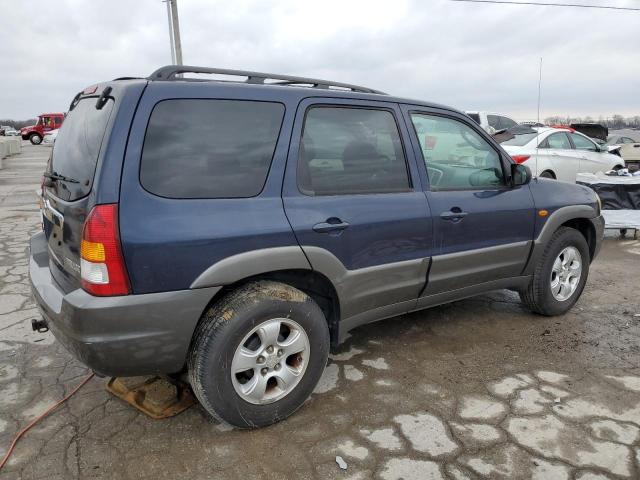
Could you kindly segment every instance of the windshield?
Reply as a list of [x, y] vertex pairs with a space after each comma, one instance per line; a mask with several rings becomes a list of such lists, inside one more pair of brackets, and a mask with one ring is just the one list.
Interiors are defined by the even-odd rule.
[[498, 142], [503, 145], [522, 146], [526, 145], [538, 135], [535, 131], [534, 133], [516, 134], [511, 138]]
[[113, 100], [109, 100], [100, 111], [95, 108], [96, 102], [96, 97], [90, 97], [81, 100], [69, 113], [59, 131], [53, 149], [51, 163], [51, 173], [77, 180], [77, 183], [60, 181], [56, 182], [56, 196], [65, 200], [71, 201], [84, 197], [90, 192], [100, 149], [106, 128], [113, 106]]

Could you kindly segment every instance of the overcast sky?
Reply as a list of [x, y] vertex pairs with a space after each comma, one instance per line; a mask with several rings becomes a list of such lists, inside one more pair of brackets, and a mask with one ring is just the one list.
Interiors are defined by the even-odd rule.
[[[311, 76], [365, 85], [397, 95], [448, 104], [461, 109], [488, 110], [509, 114], [519, 120], [536, 119], [538, 60], [543, 56], [542, 118], [551, 114], [588, 115], [640, 115], [640, 12], [566, 8], [455, 3], [446, 0], [340, 1], [246, 1], [178, 0], [184, 63]], [[25, 119], [46, 111], [66, 111], [72, 96], [87, 85], [121, 76], [148, 76], [156, 67], [170, 63], [166, 6], [159, 0], [37, 0], [31, 1], [4, 1], [0, 7], [0, 118]], [[640, 7], [640, 0], [578, 0], [582, 3]]]

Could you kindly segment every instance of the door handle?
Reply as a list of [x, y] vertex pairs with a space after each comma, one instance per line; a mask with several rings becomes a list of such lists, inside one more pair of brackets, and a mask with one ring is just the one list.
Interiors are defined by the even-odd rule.
[[328, 233], [341, 231], [349, 227], [349, 223], [345, 222], [340, 219], [335, 217], [331, 217], [325, 222], [323, 222], [313, 225], [312, 230], [318, 233]]
[[455, 207], [449, 211], [441, 213], [440, 216], [441, 219], [456, 222], [462, 220], [467, 214], [467, 212], [460, 211], [462, 210], [457, 207]]
[[559, 156], [559, 154], [555, 152], [554, 153], [553, 151], [552, 156]]

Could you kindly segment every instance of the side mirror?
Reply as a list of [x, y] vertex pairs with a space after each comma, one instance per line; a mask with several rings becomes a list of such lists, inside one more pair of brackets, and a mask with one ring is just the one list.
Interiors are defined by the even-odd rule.
[[517, 164], [513, 163], [511, 166], [511, 185], [514, 187], [528, 184], [531, 180], [533, 175], [529, 167], [525, 165], [521, 164]]

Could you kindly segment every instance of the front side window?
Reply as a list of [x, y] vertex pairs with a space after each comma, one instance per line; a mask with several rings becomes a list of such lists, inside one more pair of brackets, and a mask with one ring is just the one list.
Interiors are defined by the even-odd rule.
[[597, 151], [595, 144], [586, 138], [580, 135], [574, 133], [570, 133], [571, 137], [576, 149], [581, 150]]
[[297, 174], [298, 185], [301, 192], [308, 195], [332, 195], [404, 192], [411, 189], [402, 143], [394, 116], [390, 111], [363, 108], [319, 106], [310, 108], [306, 114], [299, 155]]
[[154, 194], [171, 198], [243, 198], [258, 195], [264, 186], [273, 156], [284, 114], [284, 106], [279, 103], [231, 100], [175, 99], [162, 101], [155, 106], [150, 118], [145, 137], [141, 163], [140, 180], [145, 189]]
[[554, 133], [547, 138], [546, 143], [546, 148], [557, 149], [570, 149], [572, 148], [568, 138], [565, 133]]
[[497, 151], [478, 133], [469, 126], [459, 121], [449, 118], [419, 113], [412, 113], [411, 118], [415, 131], [420, 143], [432, 190], [493, 188], [505, 185], [505, 180], [500, 157]]

